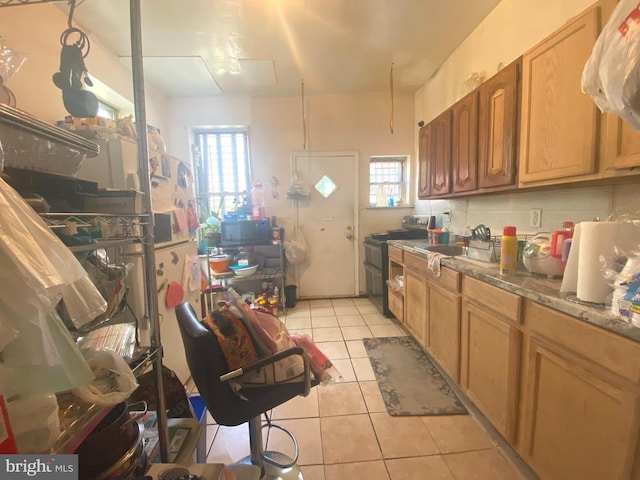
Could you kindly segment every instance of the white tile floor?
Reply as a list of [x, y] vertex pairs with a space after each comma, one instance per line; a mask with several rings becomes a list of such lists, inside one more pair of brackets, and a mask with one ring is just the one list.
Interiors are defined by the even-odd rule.
[[[271, 416], [295, 434], [300, 446], [299, 464], [306, 480], [346, 480], [364, 478], [368, 480], [489, 480], [532, 479], [536, 478], [505, 443], [470, 404], [470, 415], [423, 417], [393, 417], [388, 415], [361, 338], [407, 335], [402, 326], [380, 314], [367, 298], [299, 301], [294, 309], [289, 309], [283, 319], [290, 332], [301, 332], [309, 334], [340, 371], [343, 377], [339, 382], [315, 387], [307, 398], [298, 397], [274, 409]], [[248, 429], [246, 425], [235, 427], [216, 426], [209, 415], [207, 430], [208, 462], [233, 463], [249, 454]], [[271, 434], [269, 448], [290, 454], [291, 444], [276, 430]]]

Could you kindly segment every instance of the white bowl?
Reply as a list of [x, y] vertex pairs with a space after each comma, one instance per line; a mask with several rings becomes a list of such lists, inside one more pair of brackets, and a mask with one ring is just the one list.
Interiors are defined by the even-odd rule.
[[251, 276], [255, 274], [258, 268], [257, 264], [254, 265], [245, 267], [231, 266], [230, 267], [232, 271], [233, 271], [235, 276], [242, 277], [247, 277]]

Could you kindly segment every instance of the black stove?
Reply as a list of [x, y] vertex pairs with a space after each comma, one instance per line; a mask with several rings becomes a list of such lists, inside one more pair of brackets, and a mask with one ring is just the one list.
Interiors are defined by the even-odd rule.
[[389, 317], [393, 315], [388, 308], [388, 288], [387, 284], [389, 263], [388, 256], [388, 240], [427, 239], [427, 234], [426, 225], [420, 224], [413, 220], [415, 217], [405, 217], [402, 224], [408, 228], [392, 229], [382, 233], [376, 233], [366, 236], [364, 240], [365, 256], [365, 260], [364, 264], [366, 276], [366, 282], [367, 294], [383, 315]]

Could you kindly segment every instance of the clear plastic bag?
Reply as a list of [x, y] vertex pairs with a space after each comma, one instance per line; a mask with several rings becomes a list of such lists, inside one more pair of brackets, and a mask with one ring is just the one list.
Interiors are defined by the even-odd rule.
[[399, 275], [397, 275], [394, 277], [386, 281], [389, 290], [393, 292], [401, 292], [403, 289], [403, 276]]
[[299, 265], [303, 263], [305, 259], [307, 251], [307, 247], [305, 239], [298, 228], [294, 240], [285, 243], [285, 255], [287, 259], [291, 264], [295, 265]]
[[597, 40], [591, 55], [585, 65], [582, 76], [582, 90], [591, 96], [598, 107], [601, 111], [617, 114], [636, 129], [640, 130], [640, 6], [637, 0], [621, 0], [614, 10], [610, 18]]
[[0, 36], [0, 86], [5, 81], [11, 79], [18, 71], [24, 63], [26, 59], [26, 55], [13, 50], [7, 46], [4, 39]]
[[298, 180], [293, 180], [289, 186], [287, 192], [287, 197], [290, 199], [295, 199], [308, 198], [310, 195], [310, 190], [309, 186], [305, 183]]

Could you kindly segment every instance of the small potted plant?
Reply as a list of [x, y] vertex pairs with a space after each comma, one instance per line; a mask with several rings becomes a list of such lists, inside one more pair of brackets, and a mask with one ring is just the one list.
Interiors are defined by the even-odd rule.
[[206, 248], [219, 247], [221, 243], [221, 224], [219, 212], [222, 205], [222, 198], [217, 211], [208, 211], [207, 205], [200, 204], [200, 229], [199, 227], [201, 246], [201, 251], [206, 252]]
[[220, 222], [218, 218], [213, 215], [211, 215], [205, 219], [204, 223], [201, 223], [201, 227], [200, 229], [203, 239], [206, 243], [206, 247], [216, 247], [220, 246], [221, 239]]

